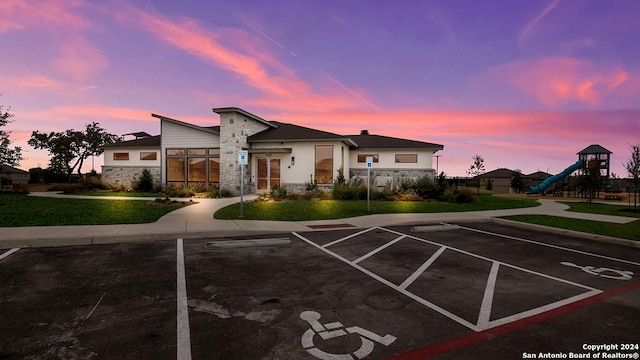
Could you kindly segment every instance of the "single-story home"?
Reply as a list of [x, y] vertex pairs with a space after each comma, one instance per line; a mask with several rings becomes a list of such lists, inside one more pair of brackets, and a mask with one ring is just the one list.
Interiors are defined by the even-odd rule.
[[[220, 126], [199, 126], [156, 114], [151, 115], [160, 121], [161, 135], [143, 137], [104, 146], [103, 180], [117, 186], [130, 187], [144, 169], [149, 169], [158, 185], [189, 186], [199, 186], [203, 188], [212, 185], [230, 190], [236, 194], [240, 192], [242, 168], [244, 166], [244, 193], [257, 193], [270, 190], [277, 185], [283, 186], [290, 192], [304, 191], [306, 184], [317, 180], [319, 186], [330, 187], [341, 168], [346, 179], [367, 176], [367, 157], [373, 159], [371, 173], [377, 185], [396, 184], [403, 178], [418, 178], [424, 176], [435, 176], [432, 161], [434, 153], [443, 149], [443, 145], [419, 141], [370, 134], [365, 129], [358, 135], [342, 135], [292, 124], [267, 120], [236, 107], [212, 109], [220, 116]], [[248, 151], [247, 165], [238, 165], [240, 151]]]
[[0, 183], [2, 187], [10, 187], [14, 185], [28, 184], [30, 177], [30, 172], [13, 167], [5, 165], [0, 165]]

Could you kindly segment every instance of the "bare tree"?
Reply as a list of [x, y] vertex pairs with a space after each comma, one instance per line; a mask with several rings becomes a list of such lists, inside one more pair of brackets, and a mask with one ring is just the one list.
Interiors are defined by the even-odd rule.
[[626, 169], [631, 177], [633, 178], [634, 206], [634, 211], [637, 211], [637, 199], [638, 187], [640, 180], [640, 144], [636, 144], [634, 145], [630, 145], [631, 149], [631, 158], [628, 162], [624, 164]]
[[477, 184], [477, 194], [479, 194], [480, 185], [480, 181], [479, 176], [485, 173], [484, 160], [480, 155], [477, 155], [473, 156], [473, 164], [466, 171], [468, 175], [473, 177], [476, 178]]

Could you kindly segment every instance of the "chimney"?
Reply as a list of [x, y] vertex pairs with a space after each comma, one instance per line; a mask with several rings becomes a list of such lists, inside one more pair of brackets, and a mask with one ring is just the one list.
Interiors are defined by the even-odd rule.
[[369, 131], [367, 130], [361, 130], [360, 136], [361, 135], [369, 135]]

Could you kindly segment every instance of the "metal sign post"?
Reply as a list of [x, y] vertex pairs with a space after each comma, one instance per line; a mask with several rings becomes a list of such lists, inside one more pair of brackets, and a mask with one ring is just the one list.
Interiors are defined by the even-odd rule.
[[373, 165], [373, 158], [372, 156], [368, 156], [366, 157], [367, 175], [367, 212], [370, 212], [370, 183], [371, 185], [370, 177], [371, 169]]
[[238, 150], [238, 164], [240, 165], [241, 169], [241, 179], [240, 200], [240, 217], [243, 217], [243, 203], [244, 181], [244, 171], [245, 167], [248, 163], [248, 151], [246, 150]]

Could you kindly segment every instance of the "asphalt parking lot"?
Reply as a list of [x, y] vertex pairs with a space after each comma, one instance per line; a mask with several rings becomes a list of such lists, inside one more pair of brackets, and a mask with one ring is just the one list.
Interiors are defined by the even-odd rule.
[[516, 359], [556, 356], [550, 358], [605, 358], [609, 355], [637, 357], [640, 332], [640, 250], [490, 221], [481, 222], [361, 229], [351, 228], [264, 236], [261, 245], [224, 239], [222, 246], [217, 238], [72, 247], [0, 250], [0, 359], [89, 359], [93, 358], [216, 359]]

